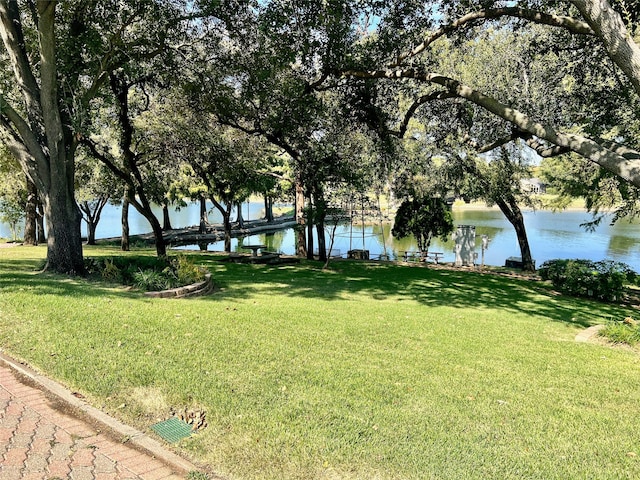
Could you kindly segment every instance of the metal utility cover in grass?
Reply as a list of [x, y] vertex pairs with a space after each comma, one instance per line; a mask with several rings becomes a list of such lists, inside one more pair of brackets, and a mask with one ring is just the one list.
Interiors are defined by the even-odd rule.
[[161, 437], [168, 442], [173, 443], [178, 441], [191, 435], [192, 431], [191, 425], [175, 417], [172, 417], [168, 419], [151, 426], [151, 429], [157, 433]]

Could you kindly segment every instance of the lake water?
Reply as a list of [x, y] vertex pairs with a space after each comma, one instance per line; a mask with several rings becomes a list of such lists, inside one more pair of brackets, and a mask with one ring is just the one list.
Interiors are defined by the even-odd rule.
[[[605, 220], [594, 232], [587, 232], [580, 224], [590, 220], [592, 216], [582, 211], [553, 212], [540, 210], [523, 212], [533, 257], [538, 265], [547, 260], [557, 258], [581, 258], [595, 260], [611, 259], [627, 263], [635, 270], [640, 272], [640, 224], [636, 222], [621, 221], [611, 227]], [[485, 265], [503, 265], [507, 257], [520, 255], [515, 231], [498, 209], [454, 209], [453, 213], [455, 225], [474, 225], [476, 229], [476, 251], [481, 262], [481, 234], [487, 234], [491, 240], [485, 253]], [[372, 259], [385, 253], [394, 259], [401, 250], [416, 250], [416, 243], [412, 238], [394, 239], [390, 232], [390, 224], [364, 226], [340, 226], [336, 233], [334, 246], [344, 257], [349, 249], [369, 249]], [[267, 245], [270, 250], [277, 250], [287, 254], [293, 254], [295, 250], [295, 238], [292, 228], [270, 234], [260, 234], [231, 241], [235, 251], [243, 244], [259, 243]], [[104, 210], [97, 232], [97, 238], [115, 237], [120, 235], [120, 207], [108, 205]], [[173, 228], [177, 228], [199, 224], [199, 210], [197, 205], [191, 205], [171, 214]], [[150, 232], [148, 222], [133, 209], [130, 209], [130, 234]], [[444, 252], [444, 261], [453, 262], [455, 258], [453, 241], [433, 240], [430, 250]], [[264, 208], [261, 202], [252, 202], [242, 206], [244, 219], [259, 219]], [[10, 238], [10, 232], [7, 225], [0, 224], [0, 237]], [[222, 221], [216, 211], [210, 215], [210, 221], [215, 224]], [[208, 250], [223, 250], [222, 242], [208, 245]], [[156, 213], [161, 219], [161, 213], [159, 208]], [[83, 224], [83, 235], [87, 234]], [[327, 233], [327, 247], [330, 242]]]

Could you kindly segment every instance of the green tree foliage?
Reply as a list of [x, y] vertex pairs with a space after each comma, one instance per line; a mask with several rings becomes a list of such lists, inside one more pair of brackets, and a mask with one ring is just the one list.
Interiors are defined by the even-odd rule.
[[225, 250], [229, 251], [231, 247], [231, 213], [234, 206], [246, 200], [252, 193], [270, 194], [276, 187], [277, 167], [273, 147], [260, 137], [248, 135], [240, 130], [222, 126], [216, 122], [211, 113], [194, 108], [179, 90], [175, 90], [161, 101], [157, 101], [146, 122], [146, 141], [159, 157], [170, 158], [179, 169], [171, 178], [169, 190], [172, 198], [179, 200], [186, 197], [195, 200], [210, 200], [222, 216], [225, 230]]
[[421, 199], [405, 200], [398, 209], [396, 215], [392, 230], [392, 234], [397, 238], [401, 238], [413, 235], [417, 242], [418, 247], [421, 252], [427, 252], [429, 248], [432, 238], [439, 237], [445, 241], [454, 228], [451, 210], [444, 200], [440, 198], [423, 198]]
[[609, 302], [619, 301], [624, 295], [625, 285], [634, 283], [637, 275], [628, 265], [620, 262], [609, 261], [571, 260], [561, 260], [557, 259], [544, 262], [540, 269], [540, 275], [542, 279], [551, 281], [553, 285], [561, 291], [569, 295], [595, 298]]
[[103, 209], [111, 199], [118, 201], [122, 190], [121, 183], [106, 166], [93, 159], [85, 158], [78, 159], [76, 167], [76, 186], [75, 195], [84, 220], [87, 225], [87, 245], [94, 245], [96, 240], [96, 229], [100, 221], [101, 215]]
[[[389, 116], [402, 126], [404, 116], [429, 103], [445, 102], [452, 117], [469, 105], [478, 106], [494, 118], [482, 130], [493, 133], [492, 145], [520, 139], [542, 156], [552, 156], [572, 151], [632, 183], [640, 185], [638, 152], [633, 124], [637, 122], [637, 96], [640, 91], [640, 49], [626, 31], [633, 28], [633, 16], [625, 13], [626, 3], [589, 0], [556, 2], [518, 1], [505, 6], [502, 1], [440, 2], [438, 10], [428, 10], [431, 21], [425, 21], [424, 2], [403, 2], [403, 8], [388, 8], [376, 2], [368, 2], [368, 7], [381, 21], [364, 34], [354, 51], [351, 66], [335, 72], [339, 76], [356, 79], [377, 79], [382, 83], [400, 83], [395, 89], [405, 93], [410, 100], [406, 107], [399, 101]], [[447, 68], [438, 62], [438, 50], [449, 42], [457, 49], [480, 45], [483, 38], [502, 31], [514, 33], [512, 47], [494, 57], [507, 60], [504, 66], [523, 74], [516, 83], [512, 81], [513, 75], [505, 77], [510, 83], [501, 91], [502, 74], [511, 70], [491, 61], [478, 70], [468, 72], [466, 81], [459, 72], [467, 63], [456, 63]], [[621, 135], [606, 138], [602, 133], [619, 122], [620, 115], [634, 119]], [[482, 77], [491, 77], [490, 83], [483, 83]], [[534, 88], [540, 81], [544, 88]]]
[[12, 233], [13, 240], [17, 239], [19, 235], [19, 224], [25, 217], [25, 208], [27, 193], [23, 174], [17, 163], [5, 149], [0, 147], [0, 221], [8, 224]]
[[[321, 2], [306, 0], [301, 2], [279, 1], [262, 2], [259, 8], [250, 11], [237, 22], [226, 24], [228, 48], [217, 50], [216, 63], [209, 62], [195, 73], [191, 90], [196, 104], [214, 114], [219, 122], [252, 135], [258, 134], [279, 149], [288, 159], [295, 191], [296, 218], [299, 222], [298, 253], [313, 256], [313, 223], [322, 232], [328, 185], [352, 181], [363, 164], [352, 161], [350, 154], [358, 149], [349, 146], [358, 135], [349, 135], [358, 127], [344, 122], [343, 105], [334, 85], [324, 85], [319, 89], [314, 88], [328, 78], [327, 72], [348, 61], [348, 47], [356, 41], [356, 35], [351, 27], [357, 20], [357, 10], [348, 2]], [[325, 245], [319, 245], [320, 257], [324, 257]], [[318, 235], [320, 241], [324, 241], [324, 235]]]
[[558, 195], [551, 203], [552, 207], [560, 209], [564, 208], [573, 200], [579, 198], [584, 199], [586, 209], [593, 213], [593, 220], [584, 224], [586, 228], [596, 227], [603, 219], [608, 218], [613, 223], [623, 218], [631, 219], [640, 215], [640, 189], [634, 185], [624, 181], [605, 170], [574, 156], [563, 156], [554, 158], [544, 159], [541, 165], [541, 175], [548, 184], [549, 190]]
[[193, 11], [194, 2], [183, 1], [164, 2], [151, 0], [133, 1], [107, 0], [98, 2], [83, 0], [22, 2], [15, 0], [1, 0], [0, 5], [0, 31], [4, 47], [0, 52], [0, 61], [4, 65], [0, 101], [0, 137], [20, 163], [25, 173], [36, 185], [44, 204], [48, 234], [48, 268], [62, 272], [80, 273], [84, 271], [80, 233], [81, 216], [74, 198], [75, 153], [80, 140], [87, 136], [93, 126], [95, 109], [100, 107], [98, 99], [109, 92], [109, 83], [114, 75], [131, 74], [137, 65], [144, 64], [164, 53], [164, 62], [179, 49], [174, 47], [184, 38], [185, 25], [198, 14]]

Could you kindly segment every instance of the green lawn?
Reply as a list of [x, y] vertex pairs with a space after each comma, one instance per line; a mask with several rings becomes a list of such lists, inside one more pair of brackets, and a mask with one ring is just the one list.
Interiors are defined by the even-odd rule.
[[[168, 415], [169, 406], [205, 408], [209, 427], [178, 445], [186, 455], [233, 479], [506, 479], [599, 479], [640, 478], [640, 437], [637, 430], [640, 399], [640, 357], [635, 350], [574, 342], [575, 335], [586, 326], [638, 313], [612, 306], [555, 295], [546, 284], [487, 275], [404, 266], [335, 261], [327, 272], [316, 263], [277, 267], [220, 263], [211, 255], [193, 257], [210, 269], [222, 290], [205, 298], [180, 300], [150, 299], [122, 288], [34, 273], [46, 252], [42, 247], [0, 248], [0, 347], [87, 396], [90, 402], [143, 429]], [[119, 251], [86, 247], [85, 255], [119, 255]]]

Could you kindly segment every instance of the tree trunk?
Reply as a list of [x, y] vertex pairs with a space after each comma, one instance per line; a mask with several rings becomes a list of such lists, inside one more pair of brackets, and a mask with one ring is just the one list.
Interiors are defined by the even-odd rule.
[[231, 212], [229, 207], [223, 214], [224, 241], [224, 250], [227, 254], [231, 252], [231, 235], [232, 231], [231, 222]]
[[314, 259], [314, 249], [313, 226], [314, 208], [310, 197], [308, 200], [306, 221], [307, 239], [307, 253], [306, 257], [309, 261]]
[[96, 245], [96, 228], [99, 223], [102, 211], [109, 199], [109, 196], [104, 195], [91, 202], [87, 201], [81, 202], [79, 204], [80, 209], [84, 215], [84, 219], [87, 224], [87, 229], [88, 233], [87, 240], [87, 245]]
[[27, 177], [26, 183], [27, 189], [27, 200], [25, 208], [25, 226], [23, 238], [23, 243], [27, 245], [37, 245], [37, 208], [38, 198], [36, 185]]
[[166, 245], [164, 240], [162, 227], [152, 210], [142, 188], [139, 188], [137, 197], [130, 197], [129, 200], [130, 204], [134, 206], [139, 213], [147, 219], [152, 229], [156, 250], [157, 257], [166, 257]]
[[516, 199], [509, 195], [505, 198], [501, 198], [497, 200], [497, 204], [505, 216], [515, 229], [521, 253], [523, 268], [522, 266], [523, 271], [535, 272], [535, 265], [532, 258], [523, 217], [520, 209], [517, 204]]
[[165, 201], [162, 203], [163, 221], [162, 231], [168, 231], [173, 229], [170, 218], [168, 205]]
[[126, 194], [122, 204], [121, 223], [122, 228], [121, 243], [121, 251], [129, 251], [130, 249], [129, 221], [129, 207], [130, 203]]
[[268, 223], [272, 223], [274, 221], [273, 206], [273, 200], [270, 196], [266, 195], [265, 195], [264, 199], [265, 205], [265, 219], [266, 219]]
[[84, 275], [85, 271], [81, 235], [81, 215], [74, 197], [75, 167], [75, 143], [61, 116], [57, 86], [58, 79], [56, 67], [55, 16], [55, 3], [46, 5], [42, 2], [38, 4], [40, 12], [38, 26], [40, 54], [40, 101], [43, 122], [46, 134], [46, 147], [42, 150], [49, 159], [48, 175], [45, 189], [40, 191], [43, 197], [47, 230], [47, 269], [63, 273]]
[[166, 257], [166, 245], [164, 240], [162, 227], [158, 220], [150, 209], [145, 213], [139, 212], [145, 216], [151, 225], [154, 236], [156, 251], [156, 255], [159, 257]]
[[200, 209], [200, 213], [199, 234], [206, 234], [208, 224], [209, 224], [208, 220], [206, 204], [206, 197], [200, 197], [199, 201]]
[[326, 242], [324, 228], [324, 221], [319, 221], [316, 226], [316, 230], [318, 239], [318, 243], [319, 261], [327, 261], [327, 255]]
[[307, 240], [307, 251], [306, 258], [310, 260], [314, 260], [314, 247], [315, 249], [313, 234], [313, 225], [311, 222], [307, 222], [306, 228]]
[[47, 230], [47, 261], [45, 269], [72, 275], [83, 275], [85, 271], [81, 237], [81, 223], [82, 217], [73, 196], [73, 183], [71, 182], [67, 189], [61, 189], [60, 186], [52, 187], [51, 191], [44, 195], [44, 208]]
[[[228, 201], [225, 206], [222, 203], [218, 202], [214, 195], [210, 194], [210, 199], [215, 208], [219, 211], [221, 215], [223, 220], [224, 240], [224, 251], [230, 254], [231, 250], [231, 235], [232, 231], [231, 220], [231, 216], [233, 205], [232, 201]], [[207, 188], [212, 191], [211, 185], [208, 183]], [[206, 184], [208, 181], [206, 177], [202, 177]]]
[[314, 220], [316, 225], [316, 229], [318, 242], [318, 252], [320, 261], [326, 261], [327, 256], [325, 232], [326, 205], [321, 190], [318, 188], [314, 194], [315, 210]]
[[307, 250], [304, 227], [305, 223], [304, 212], [304, 190], [301, 181], [297, 177], [295, 187], [295, 217], [297, 225], [295, 230], [296, 232], [296, 254], [301, 257], [306, 256]]
[[37, 242], [42, 243], [46, 241], [46, 238], [44, 224], [44, 207], [42, 201], [38, 197], [37, 204], [37, 216], [36, 220], [37, 224]]
[[335, 238], [335, 234], [338, 226], [338, 222], [335, 222], [333, 226], [332, 227], [330, 235], [330, 240], [328, 252], [323, 269], [324, 269], [328, 268], [331, 257], [331, 253], [333, 249]]
[[157, 257], [166, 257], [166, 245], [164, 241], [162, 226], [150, 208], [145, 208], [137, 202], [131, 202], [139, 213], [145, 217], [151, 226], [154, 237], [156, 252]]
[[238, 202], [236, 206], [237, 211], [237, 215], [236, 222], [237, 223], [239, 228], [244, 228], [244, 219], [242, 213], [242, 203]]
[[[68, 125], [72, 122], [63, 121], [58, 86], [55, 19], [56, 2], [32, 2], [37, 8], [37, 42], [30, 42], [27, 50], [23, 29], [19, 1], [0, 0], [0, 31], [7, 59], [6, 73], [13, 77], [16, 93], [11, 95], [11, 101], [20, 106], [16, 111], [2, 94], [2, 121], [0, 125], [0, 141], [5, 144], [20, 164], [23, 170], [36, 185], [44, 206], [47, 232], [47, 261], [45, 269], [68, 274], [85, 274], [80, 232], [81, 216], [74, 197], [74, 158], [76, 142]], [[38, 70], [37, 77], [32, 69], [37, 66]], [[22, 117], [18, 110], [26, 113], [26, 118]]]
[[87, 239], [87, 245], [95, 245], [96, 243], [96, 231], [97, 225], [95, 221], [91, 220], [87, 222], [87, 230], [88, 234]]

